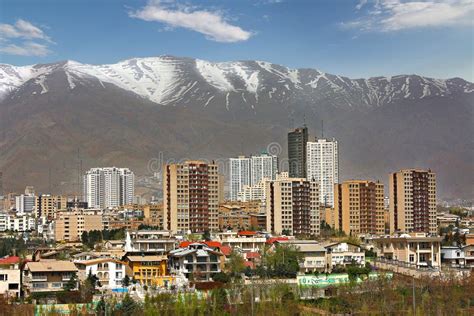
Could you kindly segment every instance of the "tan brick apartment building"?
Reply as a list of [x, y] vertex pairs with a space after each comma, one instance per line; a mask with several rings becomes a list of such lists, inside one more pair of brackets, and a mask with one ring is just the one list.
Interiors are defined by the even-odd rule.
[[56, 216], [54, 231], [55, 233], [55, 241], [80, 241], [83, 232], [86, 231], [99, 230], [103, 230], [102, 215], [95, 212], [87, 211], [65, 211], [61, 212], [58, 212]]
[[382, 183], [365, 180], [349, 180], [335, 185], [334, 194], [334, 223], [335, 229], [345, 232], [347, 235], [354, 234], [384, 234], [384, 187]]
[[293, 235], [319, 235], [320, 229], [319, 225], [320, 221], [319, 200], [319, 195], [318, 184], [314, 181], [308, 181], [303, 178], [287, 178], [266, 182], [266, 214], [267, 230], [277, 234], [281, 234], [286, 231]]
[[389, 181], [390, 213], [390, 233], [401, 232], [416, 232], [437, 233], [436, 189], [436, 176], [431, 170], [409, 169], [406, 169], [390, 174]]
[[213, 163], [209, 164], [203, 161], [187, 161], [179, 164], [169, 164], [164, 166], [163, 173], [163, 217], [164, 229], [172, 231], [173, 233], [190, 231], [193, 232], [202, 232], [206, 230], [217, 231], [218, 229], [219, 185], [218, 165]]

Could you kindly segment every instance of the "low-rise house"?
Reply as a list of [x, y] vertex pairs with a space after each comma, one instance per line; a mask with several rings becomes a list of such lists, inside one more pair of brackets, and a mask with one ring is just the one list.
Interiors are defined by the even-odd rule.
[[464, 252], [465, 258], [465, 265], [466, 267], [470, 267], [472, 270], [474, 267], [474, 244], [469, 244], [471, 245], [467, 245], [462, 248]]
[[464, 251], [462, 247], [452, 246], [445, 246], [441, 247], [441, 260], [442, 264], [445, 264], [454, 267], [464, 267], [465, 265], [465, 255]]
[[398, 236], [394, 236], [375, 238], [373, 241], [376, 245], [377, 256], [383, 258], [412, 264], [418, 268], [423, 267], [433, 267], [437, 268], [441, 267], [441, 245], [442, 237], [433, 236], [429, 236], [425, 233], [413, 233], [409, 234], [402, 234]]
[[16, 256], [11, 256], [0, 259], [0, 295], [3, 295], [7, 297], [19, 297], [20, 295], [21, 276], [20, 263], [20, 258]]
[[354, 263], [355, 264], [361, 266], [365, 266], [365, 253], [363, 249], [358, 245], [350, 243], [344, 242], [338, 242], [330, 244], [323, 246], [326, 250], [326, 260], [327, 270], [331, 271], [338, 266], [345, 267]]
[[300, 263], [300, 272], [304, 273], [315, 272], [322, 272], [326, 270], [326, 249], [320, 244], [316, 241], [312, 240], [294, 240], [286, 240], [276, 241], [276, 245], [292, 245], [296, 247], [300, 253], [302, 253], [304, 257], [304, 261]]
[[198, 281], [211, 281], [214, 274], [221, 272], [223, 264], [223, 253], [216, 251], [202, 243], [193, 243], [184, 248], [180, 248], [169, 252], [169, 266], [172, 273], [182, 273], [189, 280]]
[[[23, 281], [22, 286], [26, 295], [39, 292], [49, 292], [62, 291], [65, 284], [75, 275], [77, 276], [78, 270], [74, 263], [69, 261], [43, 260], [45, 261], [31, 262], [27, 262], [24, 267], [23, 272]], [[76, 281], [76, 290], [79, 284]]]
[[137, 251], [154, 252], [160, 252], [164, 253], [176, 248], [176, 239], [172, 238], [169, 231], [145, 230], [138, 231], [134, 231], [130, 233], [132, 248]]
[[78, 275], [80, 280], [85, 280], [89, 275], [95, 275], [99, 281], [101, 289], [107, 289], [111, 290], [122, 287], [122, 282], [126, 275], [126, 271], [127, 263], [125, 262], [110, 258], [99, 258], [87, 260], [77, 261], [75, 263], [79, 271]]
[[221, 233], [217, 235], [219, 239], [222, 244], [230, 247], [233, 249], [239, 250], [243, 252], [257, 252], [264, 247], [267, 240], [265, 236], [253, 231], [241, 231], [237, 233]]
[[168, 274], [167, 264], [168, 258], [166, 255], [162, 255], [138, 253], [129, 253], [123, 258], [130, 268], [133, 279], [137, 281], [143, 285], [167, 287], [173, 284], [174, 278]]

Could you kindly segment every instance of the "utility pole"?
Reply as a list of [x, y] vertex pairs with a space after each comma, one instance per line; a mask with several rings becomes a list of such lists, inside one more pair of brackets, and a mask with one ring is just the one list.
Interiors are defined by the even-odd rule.
[[415, 277], [413, 276], [412, 286], [413, 288], [413, 315], [416, 316], [416, 305], [415, 288]]

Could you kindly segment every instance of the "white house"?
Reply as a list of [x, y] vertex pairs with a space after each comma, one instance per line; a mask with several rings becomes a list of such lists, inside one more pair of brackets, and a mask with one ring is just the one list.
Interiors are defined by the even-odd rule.
[[325, 245], [327, 260], [328, 269], [331, 270], [337, 266], [346, 266], [354, 263], [360, 266], [365, 266], [365, 253], [360, 246], [353, 244], [345, 242], [332, 243], [334, 244]]
[[100, 283], [102, 289], [108, 289], [110, 290], [122, 287], [122, 281], [126, 275], [126, 263], [115, 259], [109, 258], [101, 258], [97, 259], [93, 259], [89, 260], [77, 261], [75, 263], [79, 271], [78, 275], [80, 280], [85, 280], [89, 274], [95, 275], [98, 279]]
[[465, 253], [463, 249], [463, 248], [455, 246], [442, 246], [441, 249], [441, 261], [443, 264], [447, 264], [451, 266], [457, 267], [466, 265], [465, 264]]

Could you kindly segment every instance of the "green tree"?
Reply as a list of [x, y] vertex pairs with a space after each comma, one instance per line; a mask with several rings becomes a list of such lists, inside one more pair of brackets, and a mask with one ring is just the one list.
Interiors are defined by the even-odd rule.
[[203, 233], [202, 238], [206, 241], [210, 241], [211, 239], [210, 231], [209, 230], [205, 230]]
[[77, 286], [77, 277], [76, 273], [73, 273], [68, 281], [63, 285], [63, 289], [66, 291], [70, 291], [74, 290]]
[[288, 277], [295, 278], [299, 270], [300, 263], [303, 261], [304, 257], [302, 253], [300, 253], [297, 247], [293, 245], [276, 245], [273, 251], [271, 251], [266, 255], [265, 264], [264, 268], [269, 276], [282, 277]]
[[241, 254], [234, 250], [233, 250], [229, 257], [229, 259], [227, 263], [226, 264], [226, 268], [229, 272], [232, 277], [236, 277], [241, 275], [240, 274], [244, 272], [245, 268], [245, 261]]
[[120, 314], [126, 316], [138, 315], [138, 314], [142, 313], [140, 305], [135, 302], [128, 294], [126, 294], [121, 303], [118, 309], [118, 314]]
[[127, 274], [122, 280], [122, 286], [124, 287], [128, 287], [130, 284], [130, 278]]

